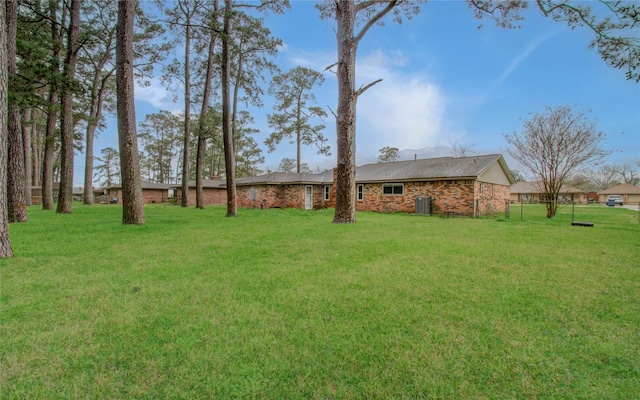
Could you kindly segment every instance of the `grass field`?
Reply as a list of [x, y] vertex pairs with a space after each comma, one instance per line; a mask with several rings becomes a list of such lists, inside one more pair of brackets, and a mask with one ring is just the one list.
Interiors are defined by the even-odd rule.
[[592, 221], [595, 227], [571, 227], [571, 208], [563, 208], [555, 219], [546, 220], [543, 207], [533, 206], [512, 209], [510, 218], [444, 218], [394, 214], [359, 213], [356, 225], [332, 225], [333, 210], [305, 212], [296, 210], [240, 210], [238, 218], [224, 218], [224, 208], [190, 209], [161, 205], [147, 206], [145, 226], [122, 226], [119, 206], [75, 206], [71, 216], [29, 208], [29, 223], [10, 225], [15, 258], [0, 261], [1, 399], [48, 399], [367, 398], [490, 398], [633, 399], [640, 393], [640, 226], [637, 211], [601, 207], [576, 207], [576, 219]]

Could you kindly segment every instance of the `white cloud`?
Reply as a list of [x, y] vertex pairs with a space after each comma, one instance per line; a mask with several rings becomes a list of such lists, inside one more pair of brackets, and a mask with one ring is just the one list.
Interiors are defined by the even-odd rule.
[[418, 72], [405, 72], [402, 68], [410, 63], [400, 52], [385, 53], [381, 51], [377, 51], [359, 60], [357, 75], [364, 86], [377, 79], [384, 80], [370, 88], [359, 98], [357, 112], [357, 147], [359, 156], [377, 155], [380, 148], [390, 146], [401, 149], [421, 148], [438, 144], [447, 136], [443, 124], [446, 102], [445, 96], [437, 85], [429, 81], [428, 77]]
[[134, 93], [135, 100], [148, 103], [157, 109], [173, 111], [179, 109], [180, 107], [174, 100], [175, 95], [162, 86], [158, 78], [152, 78], [149, 86], [142, 86], [136, 85]]

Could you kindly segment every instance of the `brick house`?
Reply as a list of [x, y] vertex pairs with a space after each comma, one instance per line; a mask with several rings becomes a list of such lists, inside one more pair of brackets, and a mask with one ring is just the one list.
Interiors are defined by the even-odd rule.
[[[170, 185], [150, 182], [142, 181], [141, 185], [142, 187], [143, 201], [145, 204], [152, 203], [163, 203], [168, 200], [169, 196]], [[107, 202], [121, 204], [122, 202], [122, 185], [116, 184], [105, 188]]]
[[[42, 186], [31, 186], [31, 199], [33, 205], [38, 205], [42, 204]], [[52, 182], [52, 191], [53, 199], [54, 203], [58, 201], [60, 182]]]
[[506, 163], [501, 155], [483, 155], [457, 158], [447, 157], [364, 165], [356, 169], [356, 209], [383, 212], [402, 212], [411, 213], [416, 212], [416, 198], [430, 198], [430, 212], [435, 214], [450, 213], [465, 215], [482, 215], [505, 211], [508, 206], [510, 188], [514, 180]]
[[[515, 182], [501, 154], [457, 158], [449, 157], [364, 165], [356, 168], [356, 210], [416, 213], [416, 198], [429, 199], [429, 212], [436, 213], [450, 212], [465, 215], [481, 215], [504, 211], [508, 205], [511, 185]], [[237, 180], [238, 206], [249, 208], [284, 208], [317, 209], [335, 206], [335, 192], [334, 171], [328, 171], [321, 174], [289, 174], [277, 172], [250, 178], [245, 178]]]
[[[511, 202], [518, 203], [537, 203], [546, 202], [546, 198], [544, 193], [542, 181], [532, 181], [530, 182], [519, 182], [512, 186], [510, 192]], [[587, 192], [581, 189], [564, 185], [560, 189], [558, 196], [558, 202], [570, 203], [573, 202], [580, 204], [587, 203]]]
[[622, 195], [623, 199], [623, 203], [628, 205], [633, 204], [640, 204], [640, 187], [630, 184], [625, 183], [614, 186], [610, 188], [597, 193], [597, 199], [599, 203], [605, 203], [608, 195]]
[[[203, 202], [205, 206], [214, 205], [225, 205], [227, 200], [226, 185], [226, 181], [218, 179], [208, 180], [203, 179], [202, 183], [203, 189]], [[189, 206], [196, 206], [196, 186], [195, 181], [189, 181], [188, 186]], [[182, 193], [181, 185], [170, 185], [175, 194], [175, 198], [176, 204], [181, 204]]]

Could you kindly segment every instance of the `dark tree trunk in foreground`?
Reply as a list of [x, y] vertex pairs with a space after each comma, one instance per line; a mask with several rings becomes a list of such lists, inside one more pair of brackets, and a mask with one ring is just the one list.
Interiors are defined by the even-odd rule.
[[[24, 146], [21, 125], [20, 127], [21, 114], [17, 101], [8, 99], [8, 119], [7, 123], [8, 135], [8, 144], [7, 155], [8, 159], [7, 192], [7, 209], [9, 222], [26, 222], [27, 218], [25, 196], [25, 169]], [[6, 29], [2, 33], [6, 32], [6, 59], [8, 76], [15, 76], [17, 72], [16, 57], [17, 2], [8, 0], [6, 3]]]
[[134, 102], [133, 51], [133, 26], [135, 11], [135, 2], [124, 0], [119, 0], [118, 5], [118, 16], [116, 54], [117, 109], [120, 160], [123, 210], [122, 224], [135, 224], [139, 225], [144, 223], [144, 205], [142, 193], [137, 139]]
[[72, 83], [75, 78], [75, 74], [78, 56], [77, 47], [78, 49], [80, 17], [80, 0], [73, 0], [71, 3], [71, 17], [68, 31], [66, 55], [64, 65], [64, 88], [62, 92], [61, 106], [62, 110], [61, 123], [61, 144], [60, 185], [58, 202], [56, 212], [68, 214], [72, 212], [72, 197], [74, 165], [74, 119], [73, 115], [74, 105], [74, 91]]
[[6, 187], [7, 179], [7, 139], [8, 91], [7, 50], [6, 33], [5, 4], [3, 1], [0, 5], [0, 32], [3, 32], [0, 36], [0, 259], [13, 256], [13, 253], [9, 237], [8, 224]]
[[226, 174], [227, 198], [227, 217], [235, 217], [237, 214], [236, 191], [235, 164], [235, 152], [233, 146], [233, 133], [231, 121], [230, 96], [230, 66], [231, 38], [229, 37], [231, 32], [231, 23], [233, 8], [233, 4], [232, 0], [225, 0], [225, 8], [224, 23], [222, 39], [222, 75], [221, 79], [222, 87], [222, 126]]
[[[355, 207], [355, 167], [356, 106], [357, 98], [363, 93], [381, 80], [376, 80], [356, 90], [355, 85], [356, 56], [358, 44], [369, 29], [377, 23], [397, 6], [402, 6], [403, 2], [396, 0], [381, 2], [361, 2], [357, 4], [352, 0], [340, 0], [330, 4], [329, 10], [334, 10], [337, 27], [336, 35], [338, 51], [337, 73], [339, 94], [336, 118], [337, 142], [336, 201], [334, 223], [354, 223], [356, 218]], [[356, 34], [356, 21], [360, 21], [362, 25]], [[413, 7], [408, 1], [405, 6]]]
[[357, 99], [355, 87], [355, 73], [357, 42], [353, 36], [355, 20], [355, 4], [351, 1], [340, 1], [336, 10], [338, 57], [337, 71], [338, 83], [338, 100], [336, 126], [337, 132], [337, 159], [336, 182], [336, 205], [334, 219], [334, 223], [354, 223], [356, 218], [355, 209], [355, 143], [356, 121], [356, 103]]

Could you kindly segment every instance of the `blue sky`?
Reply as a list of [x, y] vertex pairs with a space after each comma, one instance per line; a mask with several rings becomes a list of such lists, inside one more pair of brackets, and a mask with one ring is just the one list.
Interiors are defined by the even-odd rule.
[[[503, 134], [520, 131], [529, 114], [543, 111], [546, 106], [570, 105], [597, 121], [599, 129], [606, 134], [605, 147], [612, 151], [607, 163], [635, 162], [640, 159], [640, 85], [625, 79], [624, 72], [607, 66], [596, 52], [588, 47], [593, 35], [588, 29], [571, 30], [563, 24], [544, 18], [532, 3], [519, 29], [511, 30], [495, 27], [491, 20], [478, 21], [463, 1], [432, 1], [424, 6], [420, 14], [400, 25], [387, 21], [386, 26], [374, 26], [364, 38], [358, 50], [357, 82], [360, 86], [381, 78], [382, 82], [372, 87], [359, 98], [357, 112], [356, 158], [359, 165], [376, 161], [380, 148], [387, 146], [400, 148], [403, 159], [450, 155], [451, 142], [469, 146], [474, 154], [502, 153], [512, 169], [522, 169], [508, 156]], [[269, 15], [264, 22], [284, 42], [275, 61], [284, 72], [299, 65], [322, 71], [336, 61], [336, 44], [332, 20], [321, 20], [311, 1], [292, 0], [292, 9], [284, 15]], [[264, 141], [270, 132], [265, 115], [272, 112], [273, 100], [265, 95], [263, 108], [250, 108], [260, 133], [254, 137], [262, 146], [266, 161], [262, 169], [275, 170], [283, 157], [295, 158], [295, 147], [283, 141], [275, 153], [268, 153]], [[173, 103], [172, 98], [155, 79], [151, 87], [136, 89], [136, 112], [139, 123], [147, 113], [182, 109], [182, 102]], [[315, 169], [332, 168], [335, 163], [335, 124], [330, 112], [325, 133], [332, 148], [332, 156], [317, 155], [314, 146], [303, 148], [302, 160]], [[318, 105], [336, 110], [337, 86], [335, 75], [327, 70], [325, 83], [315, 90]], [[117, 147], [117, 125], [111, 118], [108, 126], [96, 141], [95, 155], [104, 147]], [[74, 182], [82, 181], [83, 158], [77, 156]]]

